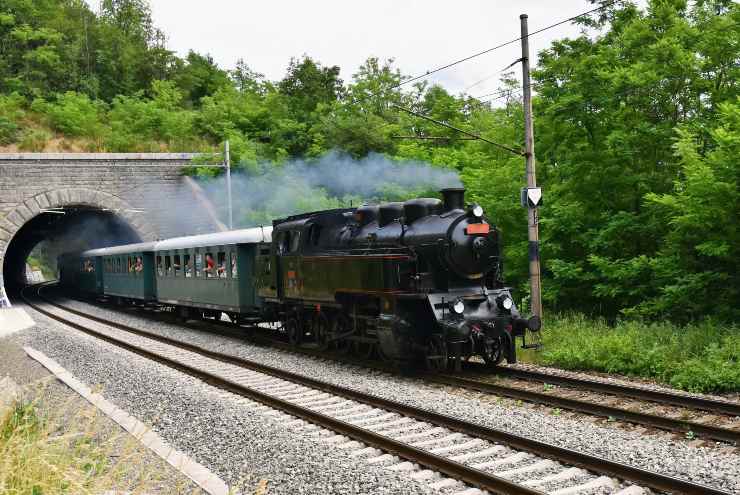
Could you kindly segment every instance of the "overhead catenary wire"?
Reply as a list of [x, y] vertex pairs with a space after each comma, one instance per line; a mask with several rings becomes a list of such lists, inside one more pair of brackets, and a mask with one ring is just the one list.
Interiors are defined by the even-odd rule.
[[437, 120], [408, 108], [395, 104], [391, 104], [391, 107], [435, 124], [455, 131], [505, 150], [520, 156], [523, 155], [522, 150], [518, 150], [513, 148], [493, 141], [483, 137], [478, 134], [464, 130], [441, 121]]
[[[494, 51], [522, 40], [522, 36], [516, 38], [479, 52], [436, 68], [425, 73], [400, 82], [382, 91], [383, 92], [391, 91], [407, 84], [427, 77], [433, 74]], [[390, 107], [395, 108], [409, 114], [474, 138], [508, 151], [518, 155], [523, 155], [523, 151], [486, 139], [479, 135], [458, 128], [432, 118], [423, 114], [397, 104], [391, 103]], [[624, 0], [613, 0], [598, 7], [557, 22], [534, 31], [527, 34], [527, 38], [553, 28], [572, 21], [589, 14], [603, 10]], [[381, 91], [379, 91], [363, 97], [358, 98], [354, 98], [351, 104], [374, 97], [380, 96]], [[491, 101], [498, 98], [493, 98]]]
[[[403, 81], [389, 89], [394, 89], [427, 77], [433, 74], [450, 68], [465, 62], [494, 51], [522, 40], [521, 36], [516, 38], [457, 60], [436, 68], [429, 70], [424, 73]], [[530, 32], [527, 37], [531, 37], [535, 35], [593, 13], [607, 8], [623, 0], [613, 0], [598, 7], [557, 22], [534, 31]]]

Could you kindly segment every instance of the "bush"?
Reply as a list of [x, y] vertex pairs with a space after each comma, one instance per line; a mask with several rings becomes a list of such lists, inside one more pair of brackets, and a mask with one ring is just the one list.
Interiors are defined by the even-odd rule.
[[48, 143], [53, 137], [51, 133], [43, 129], [30, 129], [25, 132], [18, 146], [21, 151], [42, 152]]
[[22, 96], [17, 93], [7, 95], [0, 95], [0, 145], [5, 145], [13, 143], [18, 139], [20, 132], [19, 122], [25, 115], [23, 108], [25, 100]]
[[99, 137], [104, 129], [101, 120], [105, 112], [104, 104], [98, 101], [93, 101], [86, 95], [73, 92], [68, 92], [57, 96], [56, 102], [46, 102], [42, 100], [36, 100], [32, 105], [32, 109], [46, 115], [49, 119], [51, 125], [57, 130], [70, 136], [93, 138]]
[[678, 388], [695, 392], [740, 392], [740, 336], [736, 327], [716, 325], [711, 321], [680, 327], [664, 323], [647, 324], [636, 321], [625, 321], [611, 327], [602, 320], [592, 320], [580, 315], [551, 318], [542, 333], [544, 349], [535, 359], [541, 363], [569, 369], [601, 371], [655, 379]]

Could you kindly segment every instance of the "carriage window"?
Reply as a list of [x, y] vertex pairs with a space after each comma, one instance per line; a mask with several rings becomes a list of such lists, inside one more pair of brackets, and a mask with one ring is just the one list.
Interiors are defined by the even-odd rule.
[[180, 276], [181, 270], [181, 268], [180, 255], [174, 255], [173, 259], [174, 275], [176, 276]]
[[162, 256], [158, 255], [156, 257], [157, 273], [159, 277], [164, 276], [164, 270]]
[[115, 261], [115, 271], [116, 273], [120, 273], [121, 271], [121, 260], [120, 258], [116, 258]]
[[230, 258], [231, 256], [231, 276], [234, 280], [238, 278], [237, 263], [237, 254], [234, 252], [232, 252]]
[[166, 275], [168, 276], [172, 276], [173, 275], [173, 271], [171, 261], [171, 256], [167, 255], [169, 256], [165, 256], [164, 260], [165, 266], [164, 265]]
[[185, 255], [184, 256], [184, 263], [185, 277], [189, 278], [193, 276], [193, 268], [192, 264], [191, 255], [187, 254]]
[[216, 277], [216, 262], [214, 258], [212, 253], [208, 252], [205, 255], [205, 260], [204, 273], [207, 278], [212, 278]]
[[217, 256], [217, 274], [219, 278], [227, 278], [226, 256], [226, 252], [219, 252]]
[[195, 257], [195, 276], [197, 277], [201, 277], [202, 275], [203, 263], [203, 258], [202, 254], [196, 252]]
[[300, 232], [298, 231], [293, 231], [292, 233], [291, 231], [290, 242], [290, 247], [289, 251], [290, 253], [294, 253], [298, 251], [300, 242]]

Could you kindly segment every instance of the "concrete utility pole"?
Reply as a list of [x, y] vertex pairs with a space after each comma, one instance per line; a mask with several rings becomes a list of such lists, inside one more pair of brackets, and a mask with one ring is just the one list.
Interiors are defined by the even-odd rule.
[[528, 36], [528, 17], [525, 13], [520, 15], [521, 27], [523, 86], [523, 100], [525, 123], [525, 148], [527, 187], [526, 194], [522, 193], [522, 203], [528, 208], [529, 269], [532, 313], [542, 319], [541, 281], [540, 272], [538, 218], [537, 208], [541, 201], [541, 191], [536, 185], [534, 137], [531, 94], [529, 49]]
[[227, 139], [224, 144], [224, 162], [226, 170], [227, 199], [228, 203], [228, 225], [230, 230], [233, 230], [233, 218], [232, 195], [231, 178], [230, 155], [229, 142]]

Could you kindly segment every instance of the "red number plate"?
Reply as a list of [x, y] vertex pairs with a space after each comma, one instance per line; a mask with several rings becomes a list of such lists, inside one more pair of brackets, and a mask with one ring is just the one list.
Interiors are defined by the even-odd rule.
[[468, 235], [483, 234], [488, 234], [490, 230], [490, 225], [485, 223], [478, 224], [469, 224], [467, 227], [466, 232]]

